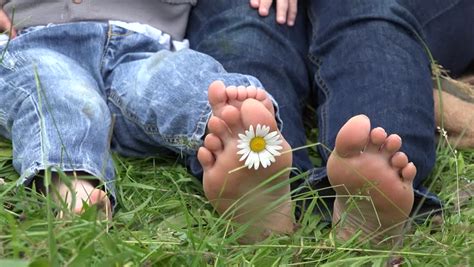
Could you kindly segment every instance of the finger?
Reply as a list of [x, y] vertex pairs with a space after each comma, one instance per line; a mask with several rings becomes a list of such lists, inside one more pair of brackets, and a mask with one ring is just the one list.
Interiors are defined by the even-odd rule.
[[269, 10], [273, 1], [274, 0], [260, 0], [259, 10], [259, 14], [262, 16], [267, 16], [269, 14]]
[[296, 18], [297, 14], [297, 6], [298, 0], [290, 0], [289, 6], [288, 10], [287, 23], [289, 26], [293, 26], [295, 23]]
[[250, 0], [250, 6], [253, 8], [258, 9], [260, 4], [260, 0]]
[[279, 24], [284, 24], [286, 21], [288, 9], [288, 0], [277, 0], [276, 15], [276, 19]]

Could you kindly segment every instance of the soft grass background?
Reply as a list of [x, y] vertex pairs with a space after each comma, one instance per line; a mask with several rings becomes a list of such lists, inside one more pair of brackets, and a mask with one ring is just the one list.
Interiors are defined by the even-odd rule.
[[[336, 243], [330, 228], [320, 222], [320, 218], [307, 212], [298, 222], [302, 225], [293, 236], [274, 236], [256, 245], [240, 245], [235, 241], [239, 236], [239, 230], [231, 231], [229, 222], [215, 213], [203, 195], [201, 183], [187, 173], [185, 169], [170, 159], [152, 158], [138, 159], [115, 157], [119, 207], [109, 228], [103, 223], [96, 223], [94, 209], [89, 209], [84, 215], [65, 220], [56, 220], [52, 211], [55, 206], [44, 196], [16, 187], [15, 182], [18, 177], [11, 164], [11, 144], [5, 140], [0, 140], [0, 176], [6, 181], [0, 188], [0, 266], [207, 266], [282, 266], [383, 266], [391, 256], [400, 255], [404, 257], [406, 266], [470, 266], [474, 254], [473, 237], [474, 210], [472, 200], [464, 200], [459, 193], [459, 189], [466, 189], [474, 175], [474, 151], [455, 151], [444, 143], [441, 137], [436, 167], [429, 181], [434, 189], [447, 204], [443, 212], [444, 224], [435, 226], [428, 222], [413, 227], [406, 235], [404, 244], [395, 250], [374, 248], [354, 240], [343, 244]], [[298, 198], [309, 198], [316, 192], [311, 192]], [[464, 202], [464, 206], [459, 209], [458, 202]], [[313, 152], [314, 160], [318, 162], [317, 156]]]

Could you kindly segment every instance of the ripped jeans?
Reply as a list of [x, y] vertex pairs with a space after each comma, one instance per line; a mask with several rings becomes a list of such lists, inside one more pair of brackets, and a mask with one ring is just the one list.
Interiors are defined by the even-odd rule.
[[157, 39], [110, 23], [92, 22], [80, 22], [69, 24], [51, 25], [22, 33], [8, 44], [0, 45], [2, 53], [0, 66], [0, 134], [13, 142], [13, 165], [21, 175], [19, 183], [27, 185], [38, 172], [50, 168], [66, 171], [83, 171], [95, 176], [103, 182], [107, 191], [114, 197], [114, 168], [110, 150], [129, 156], [148, 156], [173, 153], [193, 158], [201, 144], [211, 112], [206, 91], [213, 80], [221, 80], [227, 85], [262, 86], [258, 80], [250, 76], [227, 73], [222, 66], [210, 57], [186, 48], [173, 52], [173, 43], [161, 42]]

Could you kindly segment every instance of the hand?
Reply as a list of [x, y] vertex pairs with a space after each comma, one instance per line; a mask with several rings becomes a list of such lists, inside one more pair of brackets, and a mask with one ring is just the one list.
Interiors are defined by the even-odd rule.
[[[4, 33], [3, 32], [8, 34], [8, 32], [11, 38], [17, 37], [16, 36], [17, 34], [15, 29], [12, 25], [11, 21], [7, 14], [5, 13], [3, 9], [0, 9], [0, 33]], [[10, 31], [11, 29], [11, 33]]]
[[[298, 0], [276, 0], [276, 17], [277, 23], [282, 24], [288, 23], [286, 24], [293, 27], [297, 13], [297, 4]], [[274, 0], [250, 0], [250, 4], [252, 8], [258, 9], [259, 14], [262, 16], [266, 16], [269, 14], [269, 10]]]

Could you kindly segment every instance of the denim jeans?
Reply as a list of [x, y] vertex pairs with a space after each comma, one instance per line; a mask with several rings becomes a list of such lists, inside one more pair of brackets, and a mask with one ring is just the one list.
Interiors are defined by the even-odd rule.
[[189, 49], [184, 49], [174, 52], [154, 38], [112, 24], [97, 22], [79, 22], [49, 26], [27, 31], [11, 41], [8, 46], [0, 46], [0, 50], [4, 52], [0, 66], [0, 134], [13, 142], [13, 163], [16, 170], [21, 174], [20, 183], [28, 183], [38, 172], [47, 168], [60, 169], [64, 171], [84, 171], [102, 180], [109, 192], [113, 194], [114, 171], [110, 148], [124, 155], [146, 156], [170, 153], [193, 157], [201, 145], [211, 111], [207, 98], [207, 88], [213, 80], [222, 80], [226, 85], [262, 86], [254, 77], [226, 72], [221, 65], [210, 57]]
[[[416, 37], [415, 32], [427, 43], [435, 58], [456, 75], [463, 71], [474, 58], [474, 33], [470, 25], [474, 25], [474, 0], [430, 0], [422, 1], [400, 0], [363, 0], [359, 1], [325, 0], [300, 1], [300, 7], [296, 26], [292, 28], [276, 24], [274, 13], [265, 18], [260, 18], [255, 10], [248, 7], [248, 1], [201, 0], [192, 12], [187, 33], [192, 48], [215, 57], [227, 69], [253, 75], [261, 80], [264, 86], [280, 104], [280, 114], [284, 124], [283, 133], [293, 147], [305, 144], [301, 109], [309, 96], [309, 104], [315, 104], [320, 142], [332, 149], [338, 131], [348, 118], [361, 113], [369, 115], [373, 127], [382, 126], [390, 133], [398, 133], [403, 139], [402, 149], [417, 166], [418, 171], [414, 184], [416, 201], [423, 204], [421, 211], [430, 211], [440, 207], [440, 201], [423, 186], [423, 182], [429, 175], [435, 163], [435, 129], [430, 62], [421, 40]], [[307, 182], [300, 184], [303, 191], [307, 185], [319, 190], [319, 195], [335, 195], [329, 188], [325, 167], [311, 169], [308, 154], [300, 153], [294, 160], [294, 165], [304, 171], [309, 170]], [[329, 150], [320, 147], [319, 151], [325, 163], [329, 155]], [[326, 204], [319, 208], [332, 207], [333, 198], [325, 196]], [[307, 54], [311, 62], [309, 69], [305, 67]], [[308, 81], [308, 76], [313, 82], [311, 87]], [[330, 215], [331, 211], [327, 210], [323, 215]]]

